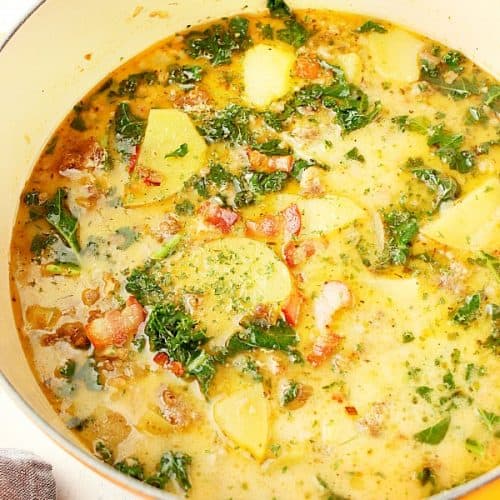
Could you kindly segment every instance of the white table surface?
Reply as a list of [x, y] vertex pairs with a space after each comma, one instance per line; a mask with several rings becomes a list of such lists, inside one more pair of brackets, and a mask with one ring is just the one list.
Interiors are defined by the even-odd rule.
[[[0, 385], [0, 448], [17, 448], [30, 451], [38, 455], [52, 465], [57, 485], [57, 500], [132, 500], [136, 497], [107, 481], [91, 471], [59, 447], [40, 430], [7, 395], [4, 389]], [[5, 36], [38, 2], [34, 0], [0, 0], [0, 43]]]

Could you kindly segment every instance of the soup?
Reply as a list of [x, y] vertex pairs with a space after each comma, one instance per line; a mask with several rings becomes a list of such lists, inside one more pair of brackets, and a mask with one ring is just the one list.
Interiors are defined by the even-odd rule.
[[76, 105], [45, 147], [24, 190], [12, 239], [11, 272], [20, 337], [42, 389], [64, 422], [94, 455], [137, 480], [192, 498], [316, 498], [420, 498], [467, 481], [499, 464], [499, 214], [500, 184], [498, 180], [500, 85], [458, 52], [388, 23], [327, 11], [291, 11], [282, 1], [270, 1], [266, 13], [224, 19], [174, 35], [121, 66]]

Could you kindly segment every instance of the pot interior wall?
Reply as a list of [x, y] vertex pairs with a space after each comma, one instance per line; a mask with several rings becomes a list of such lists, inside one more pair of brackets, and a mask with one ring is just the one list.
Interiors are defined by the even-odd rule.
[[[10, 234], [19, 201], [19, 195], [36, 159], [49, 136], [75, 102], [114, 68], [132, 56], [172, 33], [203, 21], [242, 12], [255, 12], [265, 9], [265, 0], [188, 0], [173, 2], [162, 0], [141, 0], [139, 8], [137, 0], [46, 0], [18, 30], [0, 53], [0, 72], [2, 76], [0, 137], [2, 156], [1, 168], [2, 176], [0, 204], [1, 209], [0, 232], [2, 236], [0, 267], [1, 293], [0, 319], [2, 326], [0, 350], [0, 366], [7, 380], [37, 414], [61, 434], [73, 442], [72, 436], [59, 421], [34, 380], [21, 347], [11, 311], [8, 269]], [[497, 17], [491, 10], [497, 3], [491, 0], [458, 3], [453, 0], [290, 0], [289, 5], [298, 8], [312, 7], [354, 12], [387, 19], [406, 26], [462, 51], [495, 76], [500, 76], [500, 60], [496, 51], [499, 44]]]

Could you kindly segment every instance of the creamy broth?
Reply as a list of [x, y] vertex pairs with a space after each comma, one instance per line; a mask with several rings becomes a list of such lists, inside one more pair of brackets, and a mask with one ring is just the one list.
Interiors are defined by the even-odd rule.
[[498, 179], [500, 85], [459, 53], [389, 23], [326, 11], [291, 11], [278, 0], [261, 16], [240, 15], [174, 35], [121, 66], [77, 104], [47, 144], [23, 193], [12, 241], [11, 272], [20, 335], [39, 383], [61, 418], [94, 455], [125, 473], [163, 489], [194, 498], [421, 498], [466, 481], [499, 465], [499, 377], [500, 183]]

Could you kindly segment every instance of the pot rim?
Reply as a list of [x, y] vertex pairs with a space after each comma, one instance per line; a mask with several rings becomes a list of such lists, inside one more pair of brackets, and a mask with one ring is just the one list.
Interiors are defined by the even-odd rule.
[[[178, 496], [160, 490], [122, 474], [109, 465], [96, 458], [89, 452], [79, 447], [57, 431], [44, 419], [38, 414], [16, 389], [5, 375], [0, 366], [0, 385], [8, 395], [29, 419], [53, 441], [65, 451], [91, 470], [120, 487], [143, 498], [174, 498]], [[467, 482], [429, 497], [430, 500], [452, 500], [478, 490], [490, 484], [500, 478], [500, 464], [493, 469]], [[14, 37], [17, 32], [32, 16], [32, 15], [49, 0], [39, 0], [17, 23], [8, 33], [0, 45], [0, 53]]]

